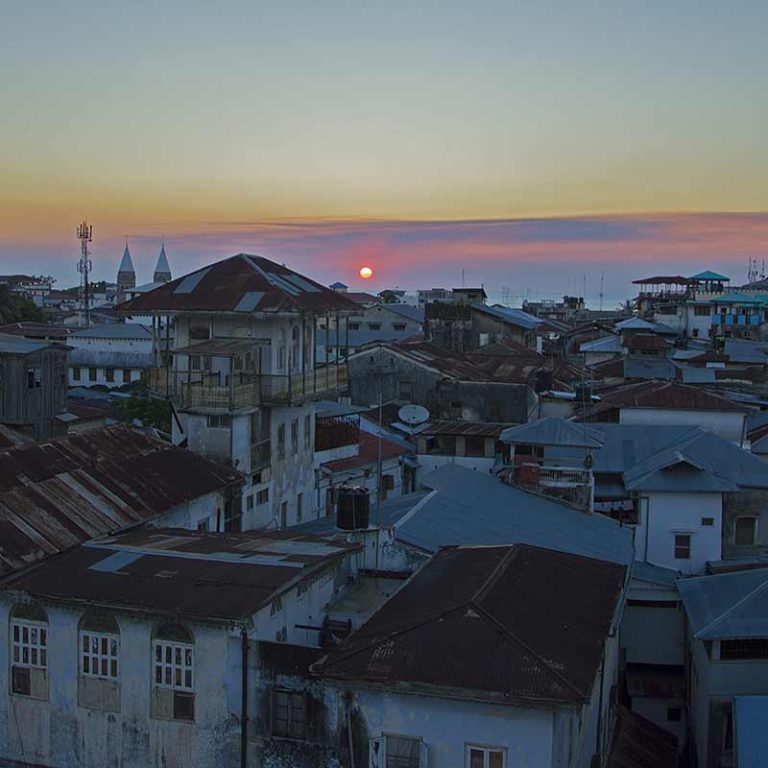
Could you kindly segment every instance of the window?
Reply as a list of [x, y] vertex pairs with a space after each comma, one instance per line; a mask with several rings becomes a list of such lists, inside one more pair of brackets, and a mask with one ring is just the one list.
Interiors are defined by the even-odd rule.
[[129, 369], [123, 369], [122, 375], [124, 384], [127, 384], [131, 382], [131, 370]]
[[194, 721], [194, 637], [187, 628], [179, 624], [164, 624], [156, 631], [153, 637], [152, 657], [154, 694], [151, 699], [152, 716], [157, 718]]
[[708, 527], [714, 526], [714, 518], [712, 517], [702, 517], [701, 520], [701, 525], [704, 526], [710, 526]]
[[462, 412], [462, 403], [459, 401], [452, 401], [450, 404], [450, 414], [452, 418], [461, 418]]
[[302, 740], [307, 737], [307, 708], [306, 695], [302, 692], [296, 692], [284, 690], [274, 690], [272, 701], [272, 736]]
[[256, 495], [256, 504], [261, 505], [265, 504], [269, 502], [269, 488], [264, 488], [266, 489], [259, 490]]
[[369, 330], [376, 331], [381, 329], [381, 323], [375, 323], [369, 322], [368, 325]]
[[111, 383], [115, 381], [115, 369], [113, 368], [107, 368], [106, 367], [105, 372], [106, 381]]
[[277, 431], [277, 459], [285, 459], [285, 424], [279, 424]]
[[278, 630], [275, 636], [276, 642], [287, 642], [287, 630], [285, 626]]
[[405, 331], [406, 329], [406, 324], [404, 323], [393, 323], [393, 330], [398, 331]]
[[305, 451], [309, 450], [311, 446], [311, 415], [305, 415], [304, 420], [304, 447]]
[[81, 368], [76, 366], [72, 368], [72, 376], [73, 380], [78, 381], [80, 381], [81, 377]]
[[176, 690], [193, 691], [193, 672], [194, 648], [191, 644], [173, 642], [164, 640], [156, 640], [154, 648], [154, 681], [157, 686]]
[[288, 502], [284, 500], [281, 504], [280, 519], [280, 527], [284, 529], [287, 525], [288, 509]]
[[47, 616], [44, 610], [38, 606], [26, 604], [13, 606], [10, 617], [11, 693], [41, 699], [48, 699], [47, 654], [48, 627]]
[[755, 659], [768, 659], [768, 638], [754, 638], [748, 639], [722, 640], [720, 646], [720, 658], [724, 660]]
[[205, 518], [206, 519], [200, 520], [197, 524], [197, 530], [201, 532], [207, 532], [210, 530], [210, 526], [209, 519]]
[[246, 496], [246, 509], [250, 511], [251, 510], [253, 509], [254, 505], [254, 499], [252, 494], [250, 494]]
[[711, 309], [709, 305], [694, 305], [694, 316], [710, 316], [711, 312]]
[[93, 367], [89, 367], [88, 371], [89, 379], [90, 382], [96, 382], [97, 380], [97, 368]]
[[413, 396], [413, 382], [409, 380], [399, 380], [399, 386], [398, 399], [410, 402]]
[[79, 628], [80, 642], [80, 673], [85, 676], [109, 680], [117, 680], [119, 673], [119, 627], [113, 617], [87, 614], [81, 619]]
[[229, 498], [225, 501], [224, 510], [224, 532], [240, 532], [242, 528], [242, 495], [237, 495]]
[[349, 330], [359, 330], [360, 328], [360, 323], [358, 322], [350, 322], [347, 324]]
[[691, 535], [687, 534], [675, 534], [674, 541], [674, 559], [684, 559], [689, 560], [691, 556]]
[[418, 738], [387, 734], [370, 740], [370, 749], [371, 760], [370, 765], [379, 768], [420, 768], [422, 764], [421, 755], [425, 751], [422, 739]]
[[296, 499], [296, 521], [297, 523], [302, 521], [303, 511], [302, 506], [303, 508], [303, 493], [298, 493]]
[[756, 544], [757, 517], [748, 516], [742, 517], [736, 519], [734, 533], [734, 544], [741, 546], [750, 546]]
[[39, 368], [31, 368], [27, 370], [27, 385], [28, 389], [40, 388], [42, 384], [42, 370]]
[[667, 707], [667, 714], [666, 718], [668, 722], [681, 722], [681, 707]]
[[291, 425], [291, 449], [292, 455], [296, 456], [298, 452], [299, 442], [299, 423], [298, 419], [293, 419]]
[[466, 768], [505, 768], [506, 760], [506, 751], [504, 748], [467, 745], [466, 750]]
[[227, 429], [231, 427], [232, 420], [230, 415], [207, 415], [207, 427], [212, 428]]

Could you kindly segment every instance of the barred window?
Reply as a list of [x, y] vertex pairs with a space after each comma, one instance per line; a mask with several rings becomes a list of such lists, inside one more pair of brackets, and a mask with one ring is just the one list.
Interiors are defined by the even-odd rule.
[[307, 734], [307, 712], [306, 697], [305, 693], [283, 690], [273, 690], [272, 731], [273, 736], [296, 739], [305, 739]]
[[674, 559], [691, 559], [691, 535], [687, 534], [676, 534], [674, 537]]
[[81, 671], [83, 675], [111, 679], [118, 679], [119, 637], [112, 634], [104, 634], [87, 631], [81, 631]]
[[11, 619], [12, 652], [12, 662], [15, 667], [47, 669], [47, 623], [23, 619]]

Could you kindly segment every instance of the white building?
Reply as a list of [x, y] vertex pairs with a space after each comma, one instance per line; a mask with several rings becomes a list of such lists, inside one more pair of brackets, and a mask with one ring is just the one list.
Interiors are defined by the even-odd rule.
[[431, 422], [419, 427], [416, 439], [419, 468], [424, 475], [445, 464], [456, 464], [471, 469], [489, 473], [500, 459], [501, 453], [499, 438], [502, 431], [510, 425], [493, 423], [440, 420]]
[[357, 545], [272, 534], [212, 534], [173, 529], [141, 530], [86, 544], [11, 579], [0, 593], [0, 685], [8, 694], [0, 697], [0, 758], [37, 764], [99, 768], [114, 765], [135, 768], [216, 768], [235, 765], [263, 766], [253, 748], [254, 724], [264, 719], [265, 709], [254, 693], [257, 678], [262, 675], [259, 648], [262, 641], [316, 648], [326, 606], [341, 585], [355, 576]]
[[618, 655], [617, 620], [622, 602], [626, 569], [620, 565], [519, 545], [495, 547], [456, 547], [443, 549], [355, 633], [311, 669], [336, 692], [357, 726], [352, 746], [355, 764], [383, 768], [393, 765], [414, 768], [449, 765], [461, 768], [522, 768], [526, 766], [589, 766], [607, 759], [612, 701], [609, 692], [617, 677]]
[[734, 750], [733, 707], [734, 697], [768, 695], [768, 625], [766, 603], [768, 592], [768, 570], [763, 568], [680, 580], [677, 584], [685, 607], [688, 624], [688, 637], [691, 737], [699, 765], [708, 768], [729, 768], [736, 765]]
[[101, 385], [112, 389], [146, 378], [152, 361], [152, 333], [150, 328], [136, 323], [111, 323], [106, 325], [74, 329], [66, 341], [73, 348], [69, 355], [68, 385], [72, 387]]
[[[242, 522], [244, 529], [269, 525], [282, 528], [316, 516], [315, 501], [314, 426], [315, 400], [335, 395], [346, 387], [346, 365], [318, 367], [315, 360], [315, 328], [321, 314], [329, 322], [332, 316], [336, 325], [357, 306], [342, 295], [262, 257], [238, 254], [135, 297], [123, 307], [127, 313], [152, 316], [154, 347], [150, 390], [156, 396], [169, 398], [174, 408], [173, 439], [202, 454], [231, 464], [246, 475]], [[165, 328], [174, 327], [173, 340], [161, 333], [161, 318], [165, 318]]]

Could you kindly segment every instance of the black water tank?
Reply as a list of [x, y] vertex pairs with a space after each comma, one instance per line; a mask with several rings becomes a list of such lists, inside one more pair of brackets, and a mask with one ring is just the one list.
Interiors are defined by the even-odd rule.
[[337, 491], [337, 516], [336, 525], [338, 529], [349, 530], [366, 529], [369, 524], [370, 502], [368, 489], [361, 487], [339, 487]]

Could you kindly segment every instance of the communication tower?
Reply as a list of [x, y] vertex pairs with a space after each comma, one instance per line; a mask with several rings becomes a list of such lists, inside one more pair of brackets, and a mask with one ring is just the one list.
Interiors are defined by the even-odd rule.
[[89, 276], [92, 266], [88, 245], [92, 240], [92, 225], [90, 225], [84, 220], [77, 228], [77, 237], [81, 242], [81, 255], [77, 267], [81, 275], [80, 297], [81, 301], [81, 306], [84, 310], [85, 324], [88, 328], [90, 319], [90, 297]]

